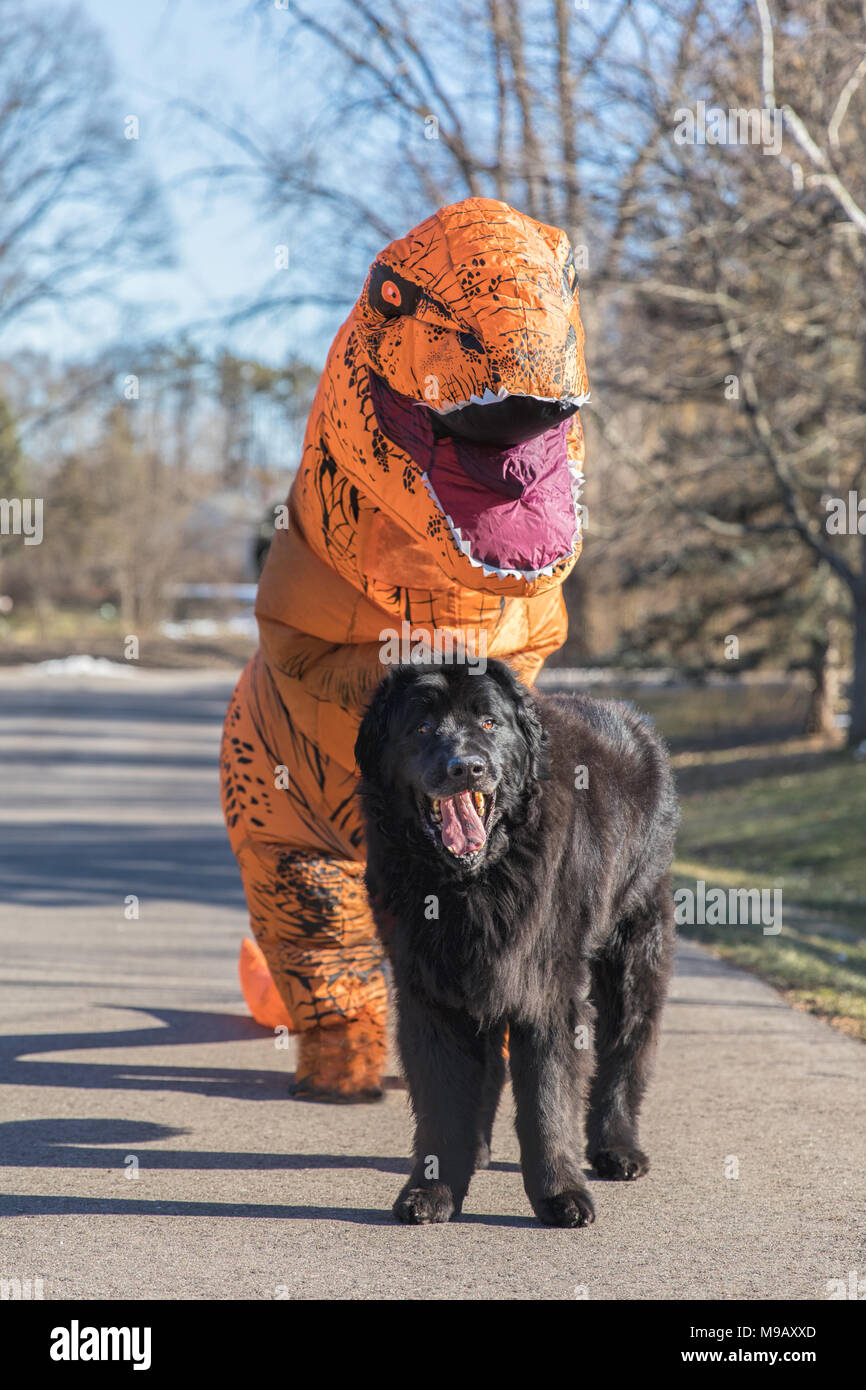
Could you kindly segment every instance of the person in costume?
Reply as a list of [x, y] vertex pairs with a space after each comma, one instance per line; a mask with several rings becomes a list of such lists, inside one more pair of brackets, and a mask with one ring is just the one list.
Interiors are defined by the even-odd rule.
[[222, 800], [230, 841], [241, 871], [253, 935], [241, 949], [241, 981], [248, 1004], [258, 1020], [299, 1034], [295, 1095], [323, 1100], [362, 1101], [380, 1096], [386, 1048], [387, 996], [383, 956], [364, 891], [364, 847], [353, 749], [360, 717], [395, 648], [425, 635], [433, 647], [447, 635], [468, 652], [505, 660], [527, 684], [565, 640], [567, 620], [561, 586], [579, 556], [583, 437], [578, 410], [588, 394], [574, 257], [566, 234], [493, 199], [471, 198], [441, 209], [377, 256], [356, 304], [332, 345], [309, 417], [300, 466], [287, 500], [288, 527], [276, 529], [255, 602], [261, 645], [239, 679], [226, 715], [221, 754]]

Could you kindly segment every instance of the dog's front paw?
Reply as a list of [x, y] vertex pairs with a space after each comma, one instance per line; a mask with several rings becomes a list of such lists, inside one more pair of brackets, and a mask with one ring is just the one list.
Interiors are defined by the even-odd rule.
[[533, 1204], [537, 1216], [546, 1225], [568, 1228], [582, 1227], [591, 1224], [595, 1221], [595, 1211], [593, 1202], [588, 1191], [584, 1189], [571, 1189], [550, 1197], [540, 1199]]
[[393, 1214], [399, 1221], [410, 1224], [440, 1223], [450, 1220], [455, 1211], [454, 1199], [450, 1188], [445, 1183], [436, 1182], [424, 1187], [405, 1186], [393, 1207]]
[[648, 1157], [639, 1148], [605, 1148], [598, 1151], [591, 1158], [592, 1164], [601, 1179], [623, 1181], [635, 1180], [646, 1174], [650, 1165]]

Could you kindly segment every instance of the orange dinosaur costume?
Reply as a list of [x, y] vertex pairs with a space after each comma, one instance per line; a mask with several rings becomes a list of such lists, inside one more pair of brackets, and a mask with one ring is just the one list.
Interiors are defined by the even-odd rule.
[[221, 762], [224, 813], [244, 882], [252, 928], [279, 1000], [250, 941], [240, 964], [245, 995], [256, 1016], [301, 1034], [295, 1094], [331, 1099], [367, 1099], [380, 1094], [387, 1004], [382, 955], [364, 893], [362, 824], [355, 796], [354, 742], [361, 713], [385, 666], [422, 640], [508, 661], [528, 683], [564, 639], [568, 622], [560, 589], [582, 546], [578, 503], [584, 442], [577, 408], [588, 396], [576, 276], [567, 236], [497, 201], [473, 198], [440, 210], [376, 258], [359, 300], [333, 342], [309, 419], [299, 471], [288, 498], [288, 528], [276, 530], [256, 598], [261, 647], [242, 674], [226, 716]]

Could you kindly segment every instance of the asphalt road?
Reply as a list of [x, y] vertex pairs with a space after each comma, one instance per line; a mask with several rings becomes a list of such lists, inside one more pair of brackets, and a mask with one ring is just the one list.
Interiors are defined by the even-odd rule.
[[[866, 1275], [862, 1236], [866, 1150], [862, 1122], [863, 1046], [789, 1007], [766, 985], [683, 944], [643, 1129], [653, 1171], [637, 1185], [592, 1183], [599, 1220], [587, 1230], [553, 1231], [537, 1225], [522, 1192], [509, 1101], [497, 1124], [493, 1168], [474, 1180], [462, 1220], [443, 1227], [399, 1228], [388, 1212], [407, 1168], [410, 1127], [406, 1096], [394, 1068], [386, 1099], [378, 1106], [343, 1108], [293, 1102], [286, 1093], [294, 1056], [246, 1017], [234, 970], [246, 921], [241, 888], [220, 820], [215, 763], [220, 723], [231, 683], [205, 674], [137, 675], [129, 681], [42, 676], [10, 670], [0, 676], [0, 1214], [0, 1278], [42, 1279], [45, 1298], [446, 1299], [826, 1299], [828, 1280]], [[131, 894], [140, 902], [138, 921], [123, 915]]]

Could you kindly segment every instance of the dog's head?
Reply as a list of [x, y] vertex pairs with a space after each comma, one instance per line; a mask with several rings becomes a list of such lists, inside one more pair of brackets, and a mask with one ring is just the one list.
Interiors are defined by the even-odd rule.
[[524, 814], [542, 773], [544, 733], [529, 692], [501, 662], [489, 661], [483, 674], [464, 665], [405, 665], [393, 669], [375, 691], [359, 731], [354, 751], [362, 776], [362, 794], [369, 817], [391, 842], [422, 846], [440, 856], [457, 875], [471, 876], [498, 856], [507, 842], [509, 830]]

